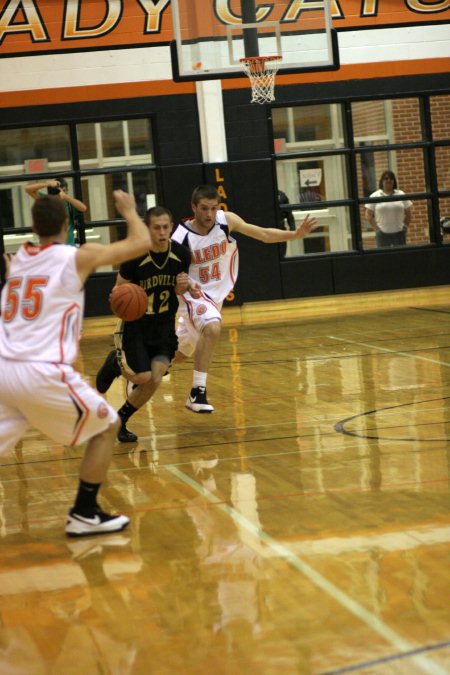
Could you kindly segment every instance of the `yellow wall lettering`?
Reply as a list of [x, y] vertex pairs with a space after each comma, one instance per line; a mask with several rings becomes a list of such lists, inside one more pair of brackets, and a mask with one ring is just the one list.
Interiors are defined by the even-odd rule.
[[160, 32], [162, 13], [169, 4], [170, 0], [157, 0], [156, 6], [153, 0], [137, 0], [146, 13], [146, 23], [144, 32], [147, 33], [156, 32]]
[[[25, 2], [21, 0], [13, 0], [6, 4], [3, 11], [0, 15], [0, 45], [6, 35], [16, 33], [29, 33], [33, 42], [49, 41], [49, 37], [44, 26], [41, 22], [41, 18], [33, 1]], [[24, 20], [19, 23], [13, 23], [17, 12], [22, 12]]]
[[437, 0], [431, 4], [427, 1], [428, 2], [423, 2], [420, 0], [406, 0], [406, 5], [413, 11], [423, 13], [432, 13], [441, 12], [446, 10], [450, 8], [450, 0]]
[[[238, 25], [238, 24], [242, 23], [242, 17], [234, 13], [233, 12], [230, 6], [230, 0], [215, 0], [215, 10], [219, 19], [226, 24]], [[268, 4], [264, 5], [258, 6], [256, 13], [256, 21], [264, 21], [271, 12], [274, 5]]]
[[112, 31], [120, 19], [122, 10], [122, 4], [121, 0], [110, 0], [107, 4], [107, 11], [103, 21], [99, 24], [91, 28], [80, 28], [81, 4], [81, 0], [68, 0], [65, 7], [65, 14], [63, 22], [64, 30], [63, 35], [64, 39], [76, 39], [82, 37], [98, 37], [106, 34]]

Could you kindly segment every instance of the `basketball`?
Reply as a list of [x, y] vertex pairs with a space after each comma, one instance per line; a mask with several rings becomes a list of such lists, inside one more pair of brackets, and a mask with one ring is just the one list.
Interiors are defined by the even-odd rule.
[[148, 302], [147, 295], [143, 288], [133, 283], [126, 283], [113, 288], [109, 298], [110, 305], [113, 312], [117, 317], [125, 321], [134, 321], [142, 317], [147, 308]]

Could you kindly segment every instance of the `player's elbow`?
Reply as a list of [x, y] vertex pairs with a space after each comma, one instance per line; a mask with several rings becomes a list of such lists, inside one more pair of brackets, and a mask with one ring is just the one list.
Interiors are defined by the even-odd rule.
[[274, 239], [270, 236], [269, 232], [268, 232], [263, 229], [261, 230], [263, 231], [259, 233], [260, 237], [259, 235], [258, 240], [265, 244], [269, 244], [274, 242]]

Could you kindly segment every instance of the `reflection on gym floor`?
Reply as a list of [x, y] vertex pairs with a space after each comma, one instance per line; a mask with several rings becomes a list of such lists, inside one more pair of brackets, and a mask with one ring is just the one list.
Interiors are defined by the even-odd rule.
[[[122, 511], [133, 518], [130, 527], [121, 533], [74, 540], [64, 538], [64, 516], [73, 495], [82, 450], [56, 446], [32, 430], [14, 452], [0, 458], [0, 673], [35, 675], [79, 673], [125, 675], [275, 674], [376, 673], [448, 673], [450, 665], [448, 570], [450, 559], [449, 477], [450, 457], [450, 312], [419, 309], [398, 310], [322, 319], [296, 319], [284, 324], [224, 328], [208, 383], [208, 393], [217, 411], [212, 415], [195, 415], [183, 407], [191, 379], [191, 363], [173, 367], [150, 404], [133, 416], [130, 426], [139, 436], [137, 444], [118, 444], [102, 498], [108, 509]], [[85, 329], [79, 366], [92, 381], [111, 343], [111, 335]], [[118, 408], [125, 394], [124, 382], [116, 380], [106, 398]]]

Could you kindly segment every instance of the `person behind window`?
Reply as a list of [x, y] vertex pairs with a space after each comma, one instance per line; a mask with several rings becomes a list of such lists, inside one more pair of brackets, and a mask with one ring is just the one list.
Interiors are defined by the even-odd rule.
[[289, 204], [289, 199], [286, 194], [282, 191], [278, 189], [278, 199], [280, 207], [280, 229], [287, 229], [295, 231], [296, 227], [295, 220], [292, 210], [284, 209], [283, 206]]
[[[289, 199], [286, 194], [282, 191], [278, 189], [278, 200], [280, 208], [279, 212], [280, 216], [279, 221], [279, 228], [283, 230], [290, 230], [295, 231], [296, 227], [295, 220], [292, 210], [290, 210], [283, 208], [284, 205], [289, 204]], [[287, 249], [287, 243], [283, 242], [279, 244], [280, 249], [281, 257], [285, 257]]]
[[58, 178], [54, 180], [45, 180], [30, 184], [24, 187], [28, 195], [35, 200], [45, 194], [44, 189], [47, 188], [48, 194], [58, 196], [63, 200], [69, 219], [69, 229], [66, 243], [73, 246], [76, 244], [75, 236], [75, 232], [77, 225], [77, 219], [79, 215], [87, 210], [87, 206], [81, 201], [68, 194], [68, 186], [67, 181], [63, 178]]
[[322, 199], [320, 192], [319, 186], [311, 186], [309, 187], [301, 188], [299, 196], [299, 202], [308, 202], [321, 201]]
[[[394, 201], [374, 203], [365, 205], [365, 216], [371, 226], [375, 232], [376, 236], [376, 243], [379, 248], [402, 246], [406, 245], [406, 232], [411, 220], [411, 212], [412, 202], [408, 200], [402, 201]], [[395, 175], [391, 170], [385, 170], [380, 178], [379, 185], [379, 189], [370, 195], [371, 198], [387, 196], [401, 195], [406, 194], [397, 188], [397, 180]]]

